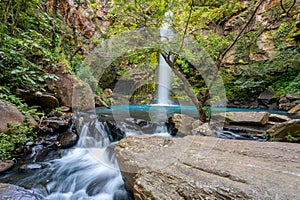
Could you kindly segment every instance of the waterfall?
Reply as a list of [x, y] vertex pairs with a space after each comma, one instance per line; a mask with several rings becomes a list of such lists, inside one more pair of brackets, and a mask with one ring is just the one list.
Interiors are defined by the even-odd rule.
[[[162, 55], [160, 53], [159, 58], [158, 70], [157, 91], [157, 104], [171, 104], [171, 100], [169, 98], [169, 92], [171, 88], [171, 79], [172, 71], [170, 67], [166, 62]], [[165, 14], [165, 18], [166, 17], [162, 26], [160, 29], [160, 33], [161, 41], [163, 41], [171, 39], [174, 34], [169, 24], [172, 20], [173, 13], [169, 11]]]
[[114, 153], [114, 147], [115, 143], [110, 143], [106, 126], [95, 117], [94, 119], [84, 124], [81, 129], [80, 138], [76, 147], [68, 151], [66, 155], [60, 159], [55, 160], [49, 171], [53, 173], [48, 180], [52, 180], [46, 185], [47, 191], [51, 194], [44, 198], [50, 200], [62, 199], [64, 200], [79, 199], [99, 199], [103, 200], [122, 199], [130, 199], [123, 185], [123, 182]]

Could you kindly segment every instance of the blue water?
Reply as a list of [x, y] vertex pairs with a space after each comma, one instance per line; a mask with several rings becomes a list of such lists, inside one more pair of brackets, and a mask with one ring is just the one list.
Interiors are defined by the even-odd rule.
[[[104, 107], [100, 107], [96, 108], [96, 112], [100, 114], [104, 117], [110, 118], [114, 115], [117, 115], [122, 118], [127, 118], [129, 117], [143, 119], [147, 120], [151, 118], [151, 113], [156, 113], [164, 111], [169, 118], [172, 114], [176, 113], [180, 113], [188, 115], [197, 119], [199, 116], [196, 106], [186, 105], [161, 105], [155, 104], [141, 105], [137, 105], [133, 104], [131, 105], [119, 105], [113, 106], [109, 109]], [[287, 113], [286, 111], [274, 110], [252, 109], [243, 108], [239, 108], [217, 107], [219, 108], [204, 107], [209, 113], [214, 112], [212, 113], [225, 112], [268, 112], [270, 113], [286, 115]]]

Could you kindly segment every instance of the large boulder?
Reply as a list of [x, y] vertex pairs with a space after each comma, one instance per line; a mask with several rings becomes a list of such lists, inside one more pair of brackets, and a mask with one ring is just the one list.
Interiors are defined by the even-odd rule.
[[289, 121], [280, 123], [275, 125], [271, 128], [267, 130], [267, 133], [270, 137], [279, 141], [285, 141], [290, 139], [287, 137], [292, 137], [296, 139], [300, 140], [300, 119], [295, 119]]
[[227, 112], [225, 115], [225, 120], [231, 124], [242, 124], [253, 125], [257, 125], [261, 126], [267, 124], [269, 120], [269, 116], [270, 114], [266, 112]]
[[252, 141], [228, 140], [211, 137], [192, 136], [188, 136], [181, 138], [175, 138], [134, 136], [122, 139], [115, 148], [117, 159], [128, 189], [132, 191], [136, 200], [149, 199], [220, 199], [299, 199], [300, 169], [299, 157], [300, 145], [291, 143], [289, 144], [273, 142], [267, 143]]
[[[12, 104], [5, 102], [0, 100], [0, 132], [8, 133], [8, 125], [11, 124], [17, 123], [24, 124], [24, 122], [25, 116], [19, 111], [17, 107]], [[30, 116], [28, 116], [29, 121], [32, 125], [37, 126], [38, 126], [37, 122]]]
[[46, 109], [50, 109], [50, 110], [58, 107], [59, 106], [59, 102], [57, 98], [49, 94], [44, 94], [40, 92], [32, 91], [34, 90], [17, 89], [15, 92], [17, 96], [23, 99], [28, 103], [31, 105], [38, 105]]
[[268, 90], [266, 90], [260, 94], [257, 99], [258, 99], [258, 102], [263, 105], [267, 107], [271, 106], [269, 105], [276, 102], [275, 94], [276, 93]]
[[49, 89], [60, 101], [60, 105], [65, 106], [71, 107], [74, 109], [82, 111], [91, 109], [95, 108], [95, 104], [94, 95], [92, 90], [88, 84], [82, 81], [78, 78], [71, 74], [66, 73], [64, 72], [68, 70], [66, 68], [63, 64], [59, 64], [61, 65], [55, 69], [51, 69], [50, 73], [55, 74], [59, 79], [47, 79], [46, 81]]
[[0, 183], [0, 199], [7, 200], [11, 199], [14, 200], [40, 200], [44, 198], [42, 196], [38, 191], [34, 191], [26, 189], [22, 187], [10, 184], [2, 183]]

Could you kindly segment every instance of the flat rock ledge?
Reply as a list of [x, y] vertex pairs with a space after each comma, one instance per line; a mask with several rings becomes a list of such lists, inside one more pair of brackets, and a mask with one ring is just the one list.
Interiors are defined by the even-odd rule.
[[233, 140], [228, 140], [211, 137], [195, 136], [187, 136], [183, 138], [169, 138], [157, 136], [150, 137], [144, 136], [131, 136], [121, 140], [115, 148], [116, 155], [120, 168], [128, 189], [133, 192], [135, 199], [206, 199], [288, 199], [293, 200], [300, 199], [299, 193], [300, 187], [300, 145], [294, 143], [264, 142]]

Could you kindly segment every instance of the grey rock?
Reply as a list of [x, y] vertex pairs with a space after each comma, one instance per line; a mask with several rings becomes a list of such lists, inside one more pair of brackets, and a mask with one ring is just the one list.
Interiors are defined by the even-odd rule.
[[290, 100], [291, 101], [300, 100], [300, 95], [298, 94], [286, 94], [286, 98]]
[[32, 170], [42, 169], [43, 166], [41, 164], [37, 163], [28, 163], [30, 164], [25, 164], [20, 167], [20, 171], [21, 170], [25, 171]]
[[226, 122], [228, 122], [232, 124], [242, 124], [255, 125], [259, 125], [261, 126], [266, 124], [269, 120], [269, 116], [270, 114], [266, 112], [226, 112], [225, 117]]
[[12, 200], [39, 200], [43, 199], [42, 195], [35, 191], [29, 190], [22, 187], [10, 184], [2, 183], [0, 183], [0, 199], [7, 200], [11, 199]]
[[229, 140], [220, 139], [212, 137], [188, 136], [181, 138], [150, 137], [140, 136], [133, 136], [125, 138], [118, 143], [115, 149], [118, 162], [124, 179], [129, 189], [133, 192], [135, 199], [139, 200], [146, 199], [175, 199], [179, 200], [184, 199], [299, 199], [298, 195], [300, 182], [300, 164], [299, 159], [300, 145], [291, 143], [288, 145], [276, 142], [266, 143], [251, 141]]

